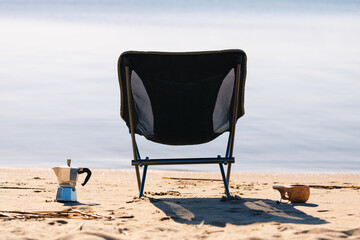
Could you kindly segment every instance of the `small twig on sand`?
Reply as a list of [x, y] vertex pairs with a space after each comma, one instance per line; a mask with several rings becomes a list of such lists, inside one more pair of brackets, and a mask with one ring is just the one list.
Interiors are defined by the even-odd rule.
[[162, 177], [162, 179], [180, 180], [188, 180], [203, 181], [223, 181], [220, 179], [216, 179], [200, 178], [185, 178], [169, 177]]
[[83, 227], [84, 223], [83, 222], [72, 231], [76, 231], [80, 230], [81, 231]]
[[309, 187], [313, 188], [317, 188], [332, 189], [340, 189], [345, 188], [356, 189], [360, 189], [360, 186], [344, 186], [328, 185], [309, 185]]
[[24, 187], [8, 186], [0, 186], [0, 189], [19, 189], [34, 190], [45, 190], [45, 188], [40, 188]]
[[91, 220], [95, 219], [99, 219], [114, 220], [114, 216], [107, 216], [98, 214], [92, 211], [82, 212], [78, 210], [72, 209], [70, 209], [72, 208], [60, 211], [35, 211], [31, 212], [21, 211], [0, 211], [0, 218], [11, 219], [21, 219], [26, 218], [24, 219], [39, 218], [57, 218], [78, 219]]

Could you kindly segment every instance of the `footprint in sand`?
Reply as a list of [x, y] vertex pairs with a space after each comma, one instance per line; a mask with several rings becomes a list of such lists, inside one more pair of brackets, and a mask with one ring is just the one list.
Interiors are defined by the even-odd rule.
[[317, 212], [329, 212], [329, 210], [317, 210]]
[[90, 206], [75, 206], [71, 208], [74, 209], [85, 212], [91, 211], [94, 209]]
[[344, 231], [342, 232], [349, 236], [360, 236], [360, 228], [355, 228], [357, 229], [346, 230], [348, 231]]
[[68, 222], [63, 220], [58, 220], [50, 222], [47, 224], [52, 225], [58, 225], [56, 226], [61, 225], [68, 224]]
[[360, 228], [353, 229], [349, 230], [341, 231], [336, 231], [331, 229], [323, 228], [315, 228], [313, 229], [307, 230], [300, 232], [294, 233], [297, 234], [323, 234], [327, 236], [333, 237], [344, 238], [355, 236], [359, 236], [360, 234]]
[[101, 240], [118, 240], [122, 239], [116, 236], [108, 234], [95, 232], [80, 232], [78, 233], [74, 233], [58, 239], [59, 240], [69, 240], [82, 239]]

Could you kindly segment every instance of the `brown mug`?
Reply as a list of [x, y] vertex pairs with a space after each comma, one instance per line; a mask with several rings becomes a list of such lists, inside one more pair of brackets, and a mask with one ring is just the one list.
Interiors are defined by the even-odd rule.
[[305, 185], [291, 185], [290, 187], [286, 187], [279, 185], [273, 185], [273, 189], [275, 189], [279, 191], [283, 200], [288, 200], [293, 203], [304, 203], [308, 200], [310, 195], [310, 191], [309, 186]]

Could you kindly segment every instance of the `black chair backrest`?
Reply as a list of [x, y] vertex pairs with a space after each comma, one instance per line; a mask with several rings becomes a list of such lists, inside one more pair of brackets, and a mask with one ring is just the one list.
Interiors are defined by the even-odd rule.
[[[128, 107], [126, 74], [125, 67], [129, 68], [129, 76], [134, 107], [135, 125], [135, 132], [152, 141], [172, 145], [183, 145], [204, 143], [212, 140], [224, 132], [229, 130], [233, 116], [234, 86], [235, 78], [238, 73], [240, 78], [239, 99], [237, 120], [244, 114], [244, 92], [246, 73], [246, 54], [241, 50], [226, 50], [222, 51], [176, 53], [154, 52], [141, 52], [131, 51], [123, 53], [120, 57], [118, 64], [119, 82], [121, 90], [121, 116], [130, 127], [129, 111]], [[237, 71], [239, 63], [241, 67], [239, 74]]]

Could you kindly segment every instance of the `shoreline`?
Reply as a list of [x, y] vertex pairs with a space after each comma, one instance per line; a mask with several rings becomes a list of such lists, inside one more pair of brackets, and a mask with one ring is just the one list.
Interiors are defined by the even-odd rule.
[[[286, 174], [318, 175], [316, 174], [323, 175], [360, 175], [360, 172], [356, 171], [352, 172], [340, 171], [342, 172], [322, 171], [310, 171], [306, 172], [305, 170], [297, 171], [296, 170], [292, 171], [283, 170], [277, 171], [273, 171], [269, 170], [265, 171], [237, 171], [232, 168], [231, 173], [240, 174], [281, 174], [288, 175]], [[152, 167], [148, 169], [148, 171], [159, 172], [174, 172], [197, 173], [208, 173], [213, 174], [220, 173], [219, 169], [208, 171], [195, 170], [196, 168], [188, 170], [184, 169], [179, 170], [177, 169], [160, 169]], [[13, 169], [18, 169], [22, 170], [26, 169], [39, 170], [48, 170], [53, 168], [51, 167], [37, 167], [15, 166], [0, 166], [0, 170]], [[135, 168], [132, 166], [128, 168], [91, 168], [91, 170], [100, 171], [127, 171], [131, 172], [131, 171], [135, 173]], [[226, 165], [224, 165], [224, 169], [226, 170]]]
[[[220, 173], [167, 171], [149, 170], [145, 187], [146, 198], [137, 199], [138, 191], [134, 170], [93, 170], [93, 175], [85, 187], [80, 185], [86, 176], [80, 175], [77, 187], [78, 203], [62, 203], [54, 201], [58, 184], [56, 177], [52, 169], [40, 168], [0, 168], [0, 211], [26, 211], [30, 212], [45, 211], [55, 212], [64, 211], [75, 211], [88, 214], [96, 214], [99, 218], [87, 219], [82, 216], [70, 215], [66, 217], [12, 218], [0, 217], [0, 231], [3, 239], [147, 239], [222, 239], [226, 238], [243, 239], [257, 238], [262, 239], [316, 239], [323, 238], [340, 239], [347, 238], [354, 239], [360, 237], [360, 228], [358, 224], [360, 209], [356, 207], [360, 204], [360, 190], [351, 188], [331, 189], [310, 188], [310, 198], [306, 204], [278, 203], [280, 196], [278, 191], [272, 189], [272, 185], [310, 184], [351, 186], [360, 185], [360, 174], [322, 174], [246, 173], [232, 172], [230, 186], [230, 194], [237, 197], [233, 201], [221, 201], [224, 189]], [[192, 180], [172, 179], [162, 178], [189, 178]]]

